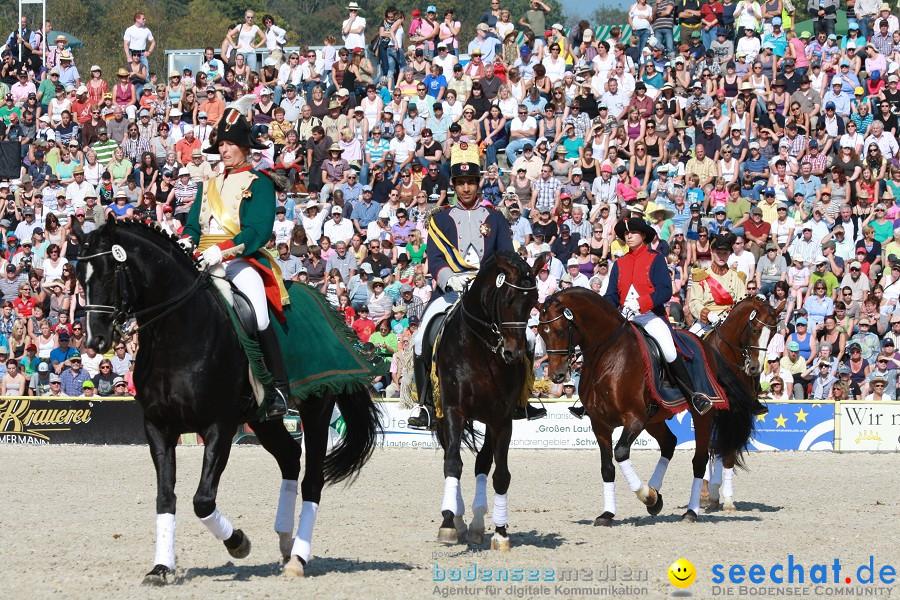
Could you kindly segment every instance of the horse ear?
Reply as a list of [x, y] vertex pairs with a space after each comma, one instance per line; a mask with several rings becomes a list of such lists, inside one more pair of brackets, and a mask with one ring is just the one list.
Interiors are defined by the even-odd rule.
[[536, 257], [531, 273], [533, 278], [536, 279], [541, 271], [548, 262], [550, 257], [550, 252], [544, 252]]
[[776, 315], [780, 315], [783, 310], [785, 309], [786, 303], [786, 299], [782, 300], [780, 304], [774, 309], [776, 314]]
[[117, 223], [117, 220], [114, 214], [111, 211], [108, 217], [107, 222], [103, 228], [102, 227], [103, 232], [106, 237], [111, 237], [115, 231]]

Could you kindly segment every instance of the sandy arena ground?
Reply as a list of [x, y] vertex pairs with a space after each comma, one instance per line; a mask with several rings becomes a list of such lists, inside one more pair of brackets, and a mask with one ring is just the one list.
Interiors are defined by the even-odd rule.
[[[679, 522], [689, 495], [689, 453], [679, 451], [673, 460], [663, 489], [666, 506], [658, 518], [649, 517], [618, 476], [618, 524], [611, 529], [591, 526], [602, 510], [599, 453], [588, 451], [514, 451], [511, 456], [510, 525], [513, 547], [509, 555], [436, 544], [442, 486], [440, 454], [429, 450], [379, 450], [353, 487], [325, 488], [306, 579], [283, 579], [273, 522], [280, 477], [273, 460], [259, 447], [235, 447], [220, 487], [219, 508], [250, 536], [253, 546], [249, 558], [235, 562], [193, 515], [191, 499], [198, 480], [202, 448], [178, 448], [177, 582], [163, 592], [137, 587], [154, 559], [155, 478], [146, 447], [0, 447], [4, 489], [0, 506], [0, 589], [5, 598], [242, 598], [367, 598], [488, 597], [598, 597], [598, 583], [570, 582], [557, 589], [560, 568], [643, 570], [646, 581], [616, 584], [646, 589], [620, 592], [615, 597], [666, 598], [674, 592], [665, 570], [681, 556], [693, 561], [699, 575], [690, 590], [696, 598], [713, 598], [729, 592], [713, 588], [711, 565], [786, 563], [788, 553], [809, 570], [816, 562], [831, 565], [837, 557], [855, 583], [857, 567], [874, 555], [876, 571], [885, 563], [900, 567], [896, 540], [898, 504], [895, 454], [763, 453], [751, 455], [749, 472], [739, 472], [735, 479], [738, 512], [705, 514], [697, 525]], [[555, 569], [556, 583], [496, 583], [434, 582], [436, 572], [472, 566]], [[631, 455], [639, 474], [646, 480], [656, 462], [656, 452], [638, 451]], [[475, 457], [464, 454], [467, 521], [474, 482], [471, 472]], [[834, 593], [807, 584], [808, 598], [828, 597]], [[880, 592], [881, 597], [900, 597], [897, 583]], [[733, 597], [746, 597], [753, 593], [731, 585]], [[773, 597], [761, 587], [754, 597]]]

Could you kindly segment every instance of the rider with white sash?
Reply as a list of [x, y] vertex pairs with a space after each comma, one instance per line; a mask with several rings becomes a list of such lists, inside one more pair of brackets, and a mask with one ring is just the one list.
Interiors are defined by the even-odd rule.
[[206, 269], [221, 269], [226, 277], [248, 298], [255, 314], [259, 341], [266, 367], [272, 375], [274, 392], [265, 395], [270, 398], [265, 415], [270, 419], [281, 418], [286, 412], [289, 393], [286, 371], [275, 329], [270, 322], [269, 311], [270, 307], [276, 318], [283, 318], [282, 306], [289, 302], [280, 271], [263, 249], [271, 234], [275, 220], [275, 189], [273, 181], [267, 174], [253, 169], [248, 161], [251, 149], [263, 149], [252, 137], [249, 123], [239, 109], [229, 107], [217, 124], [215, 147], [206, 148], [203, 152], [220, 154], [226, 170], [200, 189], [187, 219], [183, 232], [185, 243], [191, 242], [199, 253], [200, 267]]
[[711, 398], [702, 393], [696, 392], [691, 375], [675, 344], [671, 327], [666, 317], [665, 304], [672, 296], [671, 279], [664, 256], [647, 245], [657, 233], [647, 222], [640, 218], [627, 218], [619, 221], [615, 226], [615, 234], [629, 247], [629, 252], [615, 262], [611, 271], [608, 288], [604, 297], [620, 309], [627, 319], [642, 326], [647, 333], [657, 342], [675, 383], [699, 414], [705, 414], [712, 406]]
[[[437, 287], [425, 312], [415, 339], [414, 367], [419, 406], [419, 412], [408, 419], [409, 427], [419, 429], [428, 427], [433, 413], [433, 400], [431, 396], [431, 374], [432, 350], [430, 346], [428, 327], [437, 315], [443, 317], [477, 273], [481, 264], [497, 251], [514, 251], [509, 223], [501, 213], [490, 207], [483, 206], [478, 192], [480, 181], [480, 155], [477, 146], [462, 142], [451, 150], [451, 180], [456, 196], [456, 205], [433, 212], [428, 223], [429, 258], [428, 267]], [[540, 418], [546, 414], [546, 410], [528, 405], [524, 413], [517, 417]]]

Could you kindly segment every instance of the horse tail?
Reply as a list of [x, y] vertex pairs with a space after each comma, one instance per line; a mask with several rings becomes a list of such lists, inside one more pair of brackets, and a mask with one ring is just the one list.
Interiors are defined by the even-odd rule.
[[717, 367], [717, 379], [724, 389], [728, 390], [729, 410], [725, 411], [716, 411], [713, 421], [713, 433], [712, 450], [719, 456], [734, 455], [736, 467], [746, 468], [743, 457], [755, 428], [755, 417], [752, 410], [755, 404], [746, 384], [737, 375], [721, 354], [717, 350], [713, 349]]
[[462, 437], [462, 443], [474, 453], [478, 453], [479, 449], [478, 444], [483, 441], [483, 434], [474, 427], [474, 420], [468, 420], [465, 424]]
[[348, 393], [332, 394], [346, 426], [344, 436], [325, 459], [323, 470], [327, 482], [336, 483], [346, 480], [354, 481], [361, 469], [370, 458], [377, 444], [377, 439], [382, 430], [379, 408], [371, 397], [369, 388], [361, 386], [354, 391]]

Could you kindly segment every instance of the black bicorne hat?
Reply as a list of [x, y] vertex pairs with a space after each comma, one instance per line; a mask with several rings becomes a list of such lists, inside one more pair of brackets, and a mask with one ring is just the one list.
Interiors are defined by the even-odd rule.
[[645, 242], [649, 243], [657, 234], [656, 230], [647, 223], [644, 219], [636, 217], [632, 217], [627, 219], [623, 219], [617, 222], [614, 228], [616, 234], [618, 238], [624, 240], [626, 232], [638, 232], [643, 234]]
[[720, 234], [713, 236], [710, 245], [710, 250], [725, 250], [732, 251], [732, 248], [737, 238], [736, 234], [730, 233], [726, 233], [724, 234]]
[[267, 147], [257, 143], [251, 134], [251, 127], [245, 116], [238, 110], [234, 108], [227, 108], [217, 125], [216, 136], [216, 146], [207, 147], [204, 152], [208, 154], [219, 154], [218, 143], [224, 141], [229, 141], [240, 147], [261, 150]]

